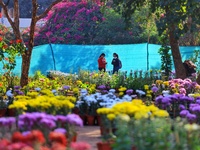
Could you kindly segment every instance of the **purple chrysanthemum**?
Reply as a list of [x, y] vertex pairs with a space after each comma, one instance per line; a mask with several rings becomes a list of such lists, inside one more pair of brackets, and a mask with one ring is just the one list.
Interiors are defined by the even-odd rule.
[[18, 90], [22, 87], [20, 86], [14, 86], [14, 89], [17, 90], [18, 88]]
[[134, 92], [133, 91], [132, 89], [128, 89], [127, 91], [126, 89], [126, 94], [130, 95]]
[[57, 120], [58, 121], [62, 123], [66, 123], [67, 118], [65, 118], [67, 117], [62, 115], [58, 115], [56, 116]]
[[170, 99], [171, 101], [170, 97], [163, 97], [162, 99], [162, 103], [165, 104], [170, 103]]
[[45, 118], [44, 118], [40, 120], [40, 124], [41, 124], [50, 129], [52, 129], [56, 127], [56, 123], [52, 120]]
[[187, 113], [186, 118], [187, 118], [189, 122], [193, 122], [196, 121], [197, 117], [195, 114]]
[[182, 117], [186, 117], [189, 112], [188, 110], [182, 110], [180, 113], [181, 118]]
[[65, 134], [67, 133], [66, 129], [62, 128], [58, 128], [54, 129], [54, 132], [57, 132]]
[[83, 125], [83, 120], [78, 116], [80, 115], [73, 114], [69, 114], [66, 116], [67, 120], [66, 121], [71, 124], [74, 125], [82, 127]]
[[102, 85], [98, 86], [98, 89], [101, 90], [105, 90], [106, 88], [106, 86], [105, 85]]
[[150, 89], [155, 93], [160, 89], [158, 87], [154, 86]]
[[66, 85], [65, 84], [62, 88], [65, 90], [69, 90], [70, 88], [70, 86]]
[[179, 107], [180, 110], [185, 110], [186, 109], [184, 105], [180, 104]]

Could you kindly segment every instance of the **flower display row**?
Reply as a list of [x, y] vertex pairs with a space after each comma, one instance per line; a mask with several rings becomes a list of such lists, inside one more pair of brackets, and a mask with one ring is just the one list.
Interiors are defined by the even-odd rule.
[[31, 149], [29, 150], [37, 149], [52, 150], [56, 149], [63, 150], [70, 146], [73, 150], [77, 150], [77, 147], [81, 147], [85, 147], [84, 150], [89, 150], [91, 146], [87, 143], [83, 143], [79, 146], [77, 145], [80, 143], [74, 143], [77, 141], [72, 137], [76, 136], [76, 126], [83, 127], [83, 123], [81, 119], [78, 115], [74, 114], [62, 115], [54, 115], [43, 113], [35, 112], [30, 113], [20, 114], [17, 118], [13, 117], [4, 117], [0, 118], [1, 141], [0, 141], [2, 150], [2, 146], [5, 150], [13, 149], [11, 150], [26, 149]]
[[[34, 98], [32, 98], [27, 95], [28, 96], [21, 96], [17, 97], [9, 107], [11, 109], [16, 109], [17, 113], [20, 114], [24, 112], [35, 112], [33, 111], [45, 112], [51, 114], [66, 114], [70, 113], [74, 105], [73, 101], [77, 100], [73, 97], [55, 96], [52, 97], [48, 96], [38, 96]], [[35, 93], [30, 93], [33, 94]]]
[[200, 148], [199, 142], [200, 130], [200, 126], [195, 123], [191, 123], [179, 117], [172, 119], [169, 116], [168, 111], [160, 109], [154, 105], [146, 106], [142, 100], [134, 99], [130, 102], [124, 102], [115, 104], [112, 108], [100, 108], [96, 111], [101, 115], [101, 124], [100, 128], [104, 128], [102, 135], [102, 143], [98, 143], [97, 146], [102, 147], [103, 144], [108, 144], [110, 149], [114, 149], [118, 150], [123, 149], [131, 150], [140, 149], [146, 150], [161, 149], [171, 150], [176, 149], [196, 149]]

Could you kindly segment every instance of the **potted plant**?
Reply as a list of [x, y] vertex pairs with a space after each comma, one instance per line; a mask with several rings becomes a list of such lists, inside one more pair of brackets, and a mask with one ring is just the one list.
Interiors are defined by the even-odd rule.
[[7, 109], [7, 105], [6, 100], [5, 102], [2, 96], [0, 96], [0, 117], [5, 116]]
[[3, 98], [4, 94], [2, 89], [0, 92], [0, 117], [4, 116], [6, 114], [7, 108], [7, 102], [8, 101], [4, 100], [4, 96]]

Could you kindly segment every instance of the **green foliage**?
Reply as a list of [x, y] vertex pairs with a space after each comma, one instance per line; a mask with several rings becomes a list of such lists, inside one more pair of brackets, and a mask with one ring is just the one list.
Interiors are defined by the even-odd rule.
[[17, 56], [21, 56], [24, 53], [25, 49], [24, 45], [23, 45], [21, 40], [10, 41], [4, 38], [4, 40], [1, 36], [0, 39], [1, 37], [0, 42], [0, 60], [3, 65], [3, 69], [7, 70], [6, 71], [6, 72], [10, 72], [15, 69], [16, 64], [16, 60], [15, 60]]
[[165, 149], [165, 150], [169, 149], [170, 145], [169, 139], [170, 140], [171, 129], [171, 125], [170, 120], [158, 118], [150, 120], [146, 119], [136, 120], [132, 119], [130, 123], [130, 127], [129, 131], [131, 131], [131, 135], [134, 140], [134, 145], [138, 148], [136, 149], [145, 150], [153, 150], [157, 149], [157, 150], [161, 149]]
[[199, 58], [200, 56], [200, 50], [194, 50], [193, 54], [192, 55], [189, 59], [190, 60], [197, 66], [196, 71], [199, 72], [200, 70], [200, 64], [199, 66], [200, 62]]
[[166, 76], [170, 76], [169, 75], [172, 69], [172, 61], [170, 52], [171, 48], [169, 47], [167, 43], [168, 39], [166, 35], [167, 34], [165, 34], [161, 36], [161, 41], [162, 45], [158, 52], [161, 56], [161, 62], [162, 62], [161, 66], [161, 70], [164, 70]]
[[93, 42], [95, 44], [120, 44], [135, 43], [139, 43], [146, 42], [146, 39], [141, 37], [142, 32], [140, 26], [137, 25], [139, 24], [134, 23], [134, 19], [131, 27], [127, 30], [125, 29], [125, 25], [124, 20], [121, 15], [120, 15], [117, 13], [111, 8], [106, 8], [103, 13], [104, 15], [105, 20], [101, 23], [99, 24], [97, 34]]
[[116, 137], [117, 137], [115, 141], [115, 142], [112, 147], [113, 149], [114, 150], [131, 150], [131, 146], [132, 142], [130, 136], [129, 136], [130, 134], [129, 129], [128, 122], [121, 119], [118, 119], [116, 125], [117, 131], [115, 133]]
[[[145, 6], [148, 5], [151, 13], [149, 13], [149, 15], [152, 13], [156, 13], [157, 17], [157, 27], [160, 35], [168, 28], [169, 30], [173, 28], [174, 28], [175, 32], [174, 33], [175, 36], [178, 40], [181, 35], [189, 30], [194, 31], [195, 27], [199, 24], [200, 20], [198, 16], [199, 16], [200, 10], [199, 12], [200, 4], [198, 1], [194, 0], [187, 1], [185, 0], [171, 1], [173, 0], [159, 0], [155, 1], [137, 0], [131, 1], [115, 0], [113, 1], [115, 10], [116, 10], [123, 15], [127, 24], [130, 25], [131, 16], [140, 8]], [[188, 17], [192, 17], [192, 22], [189, 21]], [[162, 12], [163, 14], [160, 13]]]
[[125, 80], [124, 82], [124, 86], [128, 88], [129, 89], [133, 89], [138, 90], [136, 89], [144, 90], [144, 85], [146, 84], [151, 85], [154, 81], [157, 77], [158, 79], [157, 73], [158, 75], [158, 70], [154, 70], [144, 71], [140, 70], [136, 70], [132, 73], [134, 74], [129, 75]]

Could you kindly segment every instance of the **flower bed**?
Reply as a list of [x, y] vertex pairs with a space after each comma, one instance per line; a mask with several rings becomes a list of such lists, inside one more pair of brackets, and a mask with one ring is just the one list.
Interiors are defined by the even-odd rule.
[[[75, 133], [73, 127], [69, 123], [66, 127], [61, 121], [74, 121], [69, 118], [66, 120], [66, 116], [74, 115], [75, 109], [79, 120], [82, 115], [96, 117], [96, 121], [91, 121], [95, 123], [100, 114], [101, 118], [98, 122], [102, 131], [102, 136], [103, 140], [111, 141], [113, 149], [129, 149], [133, 148], [144, 149], [170, 149], [169, 145], [173, 145], [174, 150], [181, 147], [176, 138], [182, 139], [180, 142], [185, 141], [186, 148], [191, 149], [198, 146], [196, 139], [192, 142], [190, 138], [186, 138], [190, 132], [195, 139], [198, 135], [199, 126], [193, 123], [199, 123], [199, 92], [200, 86], [196, 83], [189, 79], [182, 80], [180, 79], [173, 79], [168, 81], [156, 80], [150, 76], [152, 78], [142, 77], [137, 77], [137, 75], [126, 77], [121, 74], [111, 76], [106, 73], [91, 73], [82, 71], [76, 76], [69, 74], [65, 76], [53, 73], [49, 79], [38, 73], [35, 77], [30, 79], [30, 83], [25, 87], [15, 86], [7, 91], [7, 98], [10, 98], [9, 108], [17, 111], [16, 115], [19, 119], [18, 126], [22, 133], [21, 123], [23, 117], [26, 121], [26, 126], [22, 127], [32, 127], [33, 122], [28, 124], [28, 119], [33, 112], [36, 117], [38, 113], [44, 113], [57, 116], [57, 121], [60, 119], [61, 123], [55, 122], [55, 117], [48, 117], [41, 122], [36, 119], [38, 124], [38, 130], [40, 125], [49, 124], [45, 129], [52, 132], [57, 126], [65, 128], [68, 132], [66, 137], [70, 143]], [[48, 136], [51, 132], [46, 133], [43, 135], [48, 142]], [[57, 131], [63, 131], [63, 129], [57, 129]], [[89, 120], [88, 119], [86, 124], [89, 125]], [[48, 148], [54, 146], [50, 144]], [[131, 85], [137, 83], [137, 86]], [[184, 129], [179, 128], [182, 125]], [[27, 113], [22, 117], [23, 113]], [[172, 141], [168, 140], [172, 137]], [[160, 143], [156, 145], [153, 143]]]

